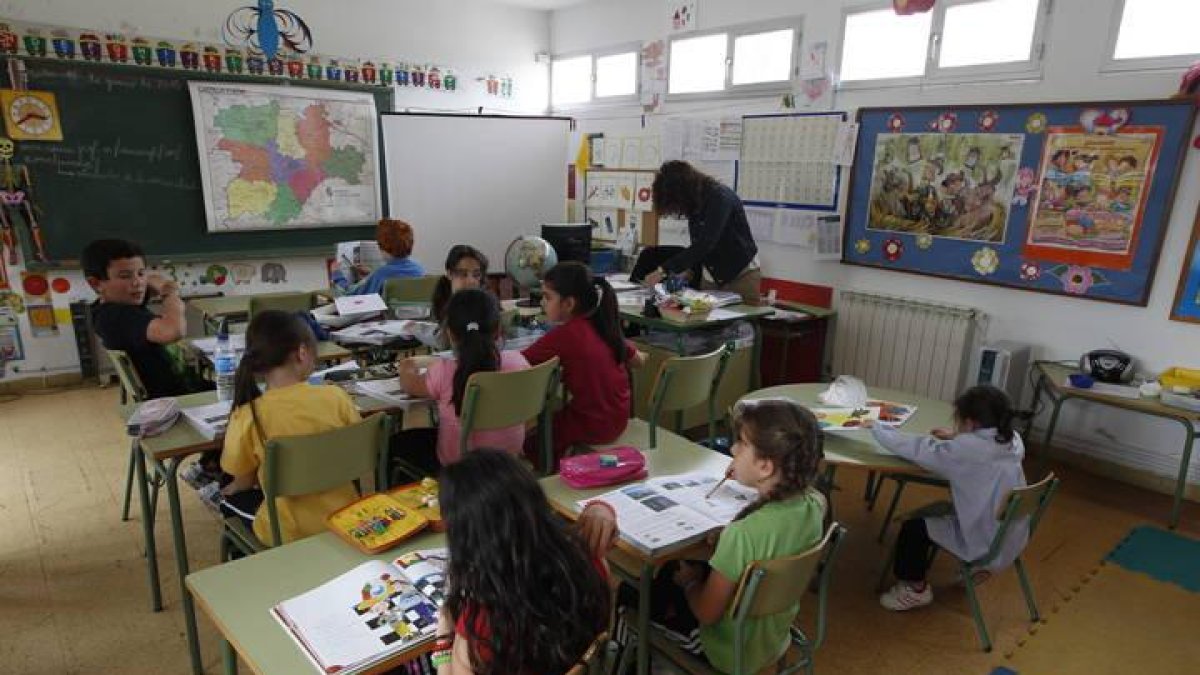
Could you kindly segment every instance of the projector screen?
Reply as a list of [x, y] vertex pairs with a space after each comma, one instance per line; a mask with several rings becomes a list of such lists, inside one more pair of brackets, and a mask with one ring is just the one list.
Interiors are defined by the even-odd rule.
[[539, 234], [541, 224], [564, 222], [566, 213], [568, 147], [571, 119], [565, 118], [403, 113], [386, 113], [381, 116], [386, 167], [389, 216], [410, 222], [416, 235], [413, 256], [431, 274], [442, 273], [446, 252], [454, 244], [470, 244], [489, 257], [491, 272], [504, 272], [504, 251], [513, 239], [524, 234]]

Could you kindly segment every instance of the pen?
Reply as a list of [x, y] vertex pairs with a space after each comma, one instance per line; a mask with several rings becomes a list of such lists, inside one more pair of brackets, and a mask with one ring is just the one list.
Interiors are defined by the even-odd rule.
[[712, 497], [715, 493], [730, 477], [732, 473], [732, 469], [730, 467], [726, 472], [722, 480], [717, 483], [705, 496], [706, 500]]

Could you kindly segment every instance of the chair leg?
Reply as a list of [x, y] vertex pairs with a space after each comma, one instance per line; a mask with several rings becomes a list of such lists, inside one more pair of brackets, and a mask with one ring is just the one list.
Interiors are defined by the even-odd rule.
[[1024, 566], [1022, 561], [1019, 557], [1015, 559], [1015, 566], [1018, 576], [1027, 604], [1031, 621], [1036, 622], [1040, 620], [1040, 615], [1036, 604], [1035, 597]]
[[876, 484], [877, 475], [875, 471], [869, 471], [866, 478], [866, 483], [864, 489], [864, 494], [863, 499], [868, 502], [868, 512], [872, 509], [874, 505], [873, 496], [876, 492], [875, 482]]
[[893, 545], [883, 566], [877, 583], [876, 590], [881, 593], [887, 589], [887, 582], [895, 560], [896, 553], [894, 544]]
[[[877, 541], [881, 543], [884, 541], [887, 531], [893, 518], [905, 486], [905, 481], [898, 479], [893, 479], [896, 484], [895, 492], [881, 526]], [[882, 476], [878, 481], [883, 482]]]
[[231, 644], [226, 640], [222, 640], [222, 654], [224, 671], [225, 675], [237, 675], [238, 671], [238, 665], [237, 656]]
[[121, 518], [122, 521], [128, 521], [135, 473], [135, 463], [140, 452], [136, 444], [131, 444], [131, 447], [125, 484], [123, 506]]
[[970, 604], [979, 639], [984, 652], [991, 652], [992, 646], [979, 603], [973, 577], [973, 569], [968, 565], [961, 565], [966, 591]]

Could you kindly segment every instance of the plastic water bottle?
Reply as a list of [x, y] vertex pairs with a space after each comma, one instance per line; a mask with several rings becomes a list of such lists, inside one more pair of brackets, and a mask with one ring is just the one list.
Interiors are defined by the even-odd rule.
[[237, 366], [237, 355], [230, 343], [227, 323], [223, 320], [218, 328], [216, 348], [213, 359], [218, 398], [219, 401], [230, 401], [234, 398], [235, 378]]

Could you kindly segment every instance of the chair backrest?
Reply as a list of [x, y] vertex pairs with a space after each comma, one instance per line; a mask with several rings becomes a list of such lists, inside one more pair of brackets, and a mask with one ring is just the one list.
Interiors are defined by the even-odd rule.
[[652, 448], [657, 446], [657, 426], [663, 412], [682, 411], [707, 401], [709, 407], [708, 414], [709, 440], [711, 444], [715, 431], [715, 395], [732, 352], [730, 344], [709, 353], [695, 356], [677, 356], [669, 358], [662, 363], [651, 394], [650, 403], [650, 444]]
[[251, 319], [259, 313], [266, 310], [277, 310], [290, 313], [301, 312], [306, 312], [314, 308], [315, 302], [314, 293], [306, 292], [288, 292], [282, 293], [265, 294], [250, 296], [249, 315]]
[[383, 298], [389, 306], [395, 303], [430, 303], [435, 289], [442, 275], [429, 275], [420, 277], [397, 277], [386, 280], [383, 289]]
[[262, 486], [270, 516], [274, 542], [263, 542], [273, 546], [282, 543], [275, 498], [322, 492], [356, 480], [365, 475], [374, 476], [380, 460], [386, 454], [391, 430], [391, 417], [381, 413], [370, 416], [355, 424], [315, 434], [270, 439], [266, 444]]
[[460, 452], [467, 452], [469, 435], [474, 431], [501, 428], [522, 424], [542, 414], [545, 409], [549, 394], [556, 385], [559, 361], [555, 358], [530, 368], [517, 371], [477, 372], [469, 378], [464, 396], [461, 416]]
[[606, 632], [602, 632], [589, 646], [577, 664], [570, 669], [565, 675], [585, 675], [603, 672], [603, 661], [610, 635]]
[[1052, 471], [1038, 483], [1011, 490], [1006, 500], [997, 511], [996, 517], [999, 522], [999, 526], [988, 552], [984, 558], [974, 562], [978, 564], [987, 564], [999, 554], [1008, 532], [1013, 524], [1025, 518], [1029, 518], [1029, 533], [1031, 537], [1061, 482]]
[[735, 634], [735, 658], [738, 673], [743, 671], [741, 660], [746, 620], [793, 610], [807, 591], [814, 574], [818, 576], [818, 606], [816, 615], [817, 637], [812, 642], [812, 649], [819, 648], [824, 639], [828, 596], [835, 561], [846, 531], [839, 523], [832, 522], [821, 540], [808, 550], [798, 555], [751, 563], [743, 573], [729, 611], [734, 622]]
[[107, 350], [108, 356], [120, 380], [125, 396], [130, 402], [139, 403], [148, 399], [148, 393], [139, 376], [129, 354], [122, 350]]

